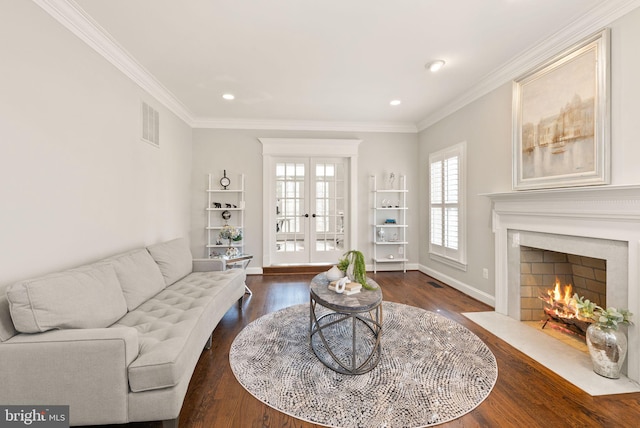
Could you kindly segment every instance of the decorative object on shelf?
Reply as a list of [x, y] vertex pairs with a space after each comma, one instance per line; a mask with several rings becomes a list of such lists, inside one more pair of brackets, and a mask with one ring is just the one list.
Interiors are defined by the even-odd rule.
[[224, 220], [229, 220], [231, 218], [231, 214], [230, 211], [226, 210], [222, 212], [221, 215]]
[[228, 247], [225, 254], [228, 257], [234, 257], [238, 255], [239, 255], [239, 251], [237, 248], [233, 247]]
[[225, 255], [229, 257], [236, 256], [239, 254], [238, 248], [232, 246], [232, 242], [237, 242], [242, 240], [242, 230], [233, 226], [229, 225], [225, 225], [221, 230], [219, 235], [221, 239], [227, 239], [229, 243]]
[[345, 257], [348, 262], [347, 272], [347, 276], [350, 280], [361, 284], [364, 288], [368, 290], [373, 290], [377, 288], [372, 286], [367, 282], [366, 275], [366, 268], [365, 261], [363, 253], [357, 250], [351, 250], [345, 253]]
[[216, 208], [222, 208], [222, 204], [218, 202], [212, 202], [213, 207]]
[[241, 241], [243, 237], [242, 234], [242, 230], [234, 226], [228, 225], [224, 225], [220, 231], [219, 235], [221, 239], [226, 239], [230, 241]]
[[387, 219], [386, 219], [384, 223], [387, 224], [396, 224], [396, 219], [393, 219], [389, 218]]
[[227, 189], [231, 182], [229, 178], [226, 175], [226, 170], [223, 171], [223, 176], [220, 180], [220, 184], [222, 185], [224, 190], [228, 190]]
[[609, 30], [605, 29], [573, 46], [515, 81], [513, 87], [513, 190], [520, 190], [610, 184], [610, 156], [609, 43]]
[[596, 321], [587, 328], [586, 337], [587, 346], [593, 363], [594, 372], [604, 377], [615, 379], [620, 378], [620, 370], [625, 359], [628, 347], [627, 338], [624, 332], [618, 330], [619, 324], [632, 324], [631, 321], [632, 314], [627, 310], [618, 310], [612, 307], [605, 309], [595, 306], [592, 317]]
[[394, 185], [395, 179], [396, 177], [394, 172], [390, 172], [387, 179], [387, 189], [390, 190], [394, 189]]
[[385, 242], [385, 232], [384, 228], [379, 228], [378, 233], [379, 242]]

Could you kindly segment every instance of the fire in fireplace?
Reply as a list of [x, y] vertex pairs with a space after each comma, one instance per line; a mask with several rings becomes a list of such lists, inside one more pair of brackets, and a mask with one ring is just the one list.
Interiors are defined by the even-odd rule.
[[560, 280], [556, 277], [555, 288], [547, 290], [538, 297], [545, 303], [544, 308], [544, 312], [548, 318], [543, 325], [544, 329], [549, 321], [553, 321], [564, 326], [573, 332], [585, 337], [587, 327], [594, 321], [590, 318], [582, 317], [580, 313], [580, 306], [585, 298], [573, 293], [573, 288], [571, 284], [567, 284], [562, 286]]
[[525, 246], [520, 245], [520, 253], [521, 321], [532, 321], [543, 322], [545, 327], [549, 321], [553, 321], [555, 327], [584, 337], [591, 320], [578, 316], [578, 305], [588, 300], [599, 306], [606, 307], [606, 260]]

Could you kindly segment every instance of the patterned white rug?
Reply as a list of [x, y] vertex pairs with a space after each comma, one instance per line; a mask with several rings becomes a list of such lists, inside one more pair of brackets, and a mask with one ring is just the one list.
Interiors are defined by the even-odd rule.
[[241, 385], [256, 398], [279, 411], [308, 422], [331, 427], [407, 427], [416, 428], [437, 425], [457, 418], [474, 409], [489, 395], [497, 378], [497, 367], [494, 355], [479, 338], [463, 326], [438, 314], [402, 304], [383, 302], [382, 355], [376, 369], [361, 375], [345, 375], [334, 372], [321, 363], [311, 349], [309, 343], [309, 304], [293, 306], [261, 317], [244, 328], [235, 339], [230, 349], [230, 363], [234, 374]]

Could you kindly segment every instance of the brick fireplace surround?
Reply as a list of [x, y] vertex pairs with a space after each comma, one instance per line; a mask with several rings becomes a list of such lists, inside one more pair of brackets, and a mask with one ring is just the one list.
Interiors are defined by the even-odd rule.
[[[640, 186], [594, 186], [590, 187], [487, 194], [492, 202], [493, 229], [495, 236], [495, 312], [469, 313], [464, 315], [590, 394], [599, 395], [640, 391]], [[521, 322], [521, 246], [604, 260], [606, 267], [606, 305], [629, 309], [635, 316], [635, 324], [627, 329], [629, 350], [623, 371], [626, 376], [614, 381], [594, 374], [589, 356]]]

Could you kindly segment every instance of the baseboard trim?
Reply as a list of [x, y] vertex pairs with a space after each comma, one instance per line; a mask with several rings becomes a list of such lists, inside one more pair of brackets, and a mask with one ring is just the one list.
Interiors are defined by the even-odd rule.
[[495, 297], [487, 293], [460, 281], [440, 272], [426, 266], [420, 264], [419, 270], [423, 273], [432, 277], [484, 303], [495, 308]]

